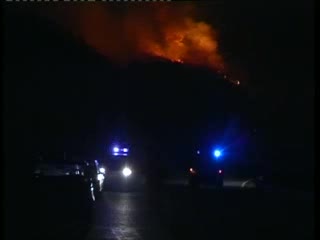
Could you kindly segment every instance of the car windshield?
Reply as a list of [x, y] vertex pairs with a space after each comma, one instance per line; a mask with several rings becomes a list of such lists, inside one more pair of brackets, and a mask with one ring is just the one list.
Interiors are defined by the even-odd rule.
[[79, 173], [84, 171], [84, 166], [83, 164], [73, 163], [61, 163], [51, 162], [49, 163], [41, 163], [36, 166], [34, 173], [42, 174], [43, 175], [58, 175], [56, 176], [63, 175], [79, 175], [81, 174]]

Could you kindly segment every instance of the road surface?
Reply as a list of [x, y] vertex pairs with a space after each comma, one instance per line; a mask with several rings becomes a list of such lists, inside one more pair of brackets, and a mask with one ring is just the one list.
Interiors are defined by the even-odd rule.
[[[52, 220], [56, 223], [45, 227], [38, 224], [34, 228], [26, 227], [25, 231], [40, 239], [119, 240], [156, 240], [227, 239], [269, 239], [295, 239], [304, 240], [313, 239], [314, 227], [314, 204], [312, 195], [295, 192], [271, 191], [261, 192], [248, 188], [241, 188], [241, 184], [237, 187], [230, 183], [231, 187], [226, 187], [221, 190], [205, 187], [194, 191], [176, 183], [169, 185], [157, 191], [149, 192], [144, 190], [131, 192], [104, 192], [101, 198], [95, 204], [91, 219], [87, 221], [80, 221], [76, 219], [65, 221], [62, 214], [59, 219]], [[33, 222], [33, 216], [29, 216], [29, 222]]]

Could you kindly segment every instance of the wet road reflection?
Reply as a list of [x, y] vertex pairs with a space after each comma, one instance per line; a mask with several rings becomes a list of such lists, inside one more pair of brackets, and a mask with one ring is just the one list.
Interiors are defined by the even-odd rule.
[[221, 239], [233, 239], [241, 237], [245, 239], [313, 239], [313, 198], [303, 197], [298, 194], [276, 193], [264, 193], [248, 190], [224, 190], [220, 192], [209, 190], [204, 190], [197, 192], [192, 192], [188, 189], [183, 188], [179, 189], [172, 188], [164, 191], [151, 193], [143, 192], [105, 192], [102, 199], [96, 203], [94, 217], [86, 240], [99, 240], [103, 239], [114, 240], [169, 240], [214, 239], [213, 237]]
[[92, 228], [88, 235], [87, 240], [106, 239], [119, 239], [124, 240], [129, 239], [133, 240], [152, 239], [171, 239], [161, 223], [158, 214], [155, 212], [160, 209], [155, 209], [152, 199], [150, 199], [146, 193], [106, 192], [100, 202], [97, 202], [95, 208], [95, 215], [93, 221]]
[[[43, 205], [43, 199], [47, 199], [47, 193], [41, 200], [24, 202], [24, 207], [20, 207], [17, 212], [23, 211], [24, 218], [19, 220], [19, 231], [24, 231], [31, 239], [80, 240], [189, 240], [199, 239], [203, 240], [220, 239], [226, 240], [243, 239], [249, 240], [264, 239], [275, 239], [306, 240], [313, 239], [314, 227], [314, 199], [313, 194], [306, 194], [298, 192], [278, 191], [258, 191], [252, 188], [228, 187], [221, 189], [208, 188], [190, 189], [183, 185], [174, 184], [152, 191], [144, 189], [137, 191], [105, 191], [95, 203], [92, 210], [86, 215], [82, 204], [78, 202], [78, 198], [73, 198], [66, 204], [65, 197], [50, 199], [47, 205]], [[18, 232], [14, 228], [11, 232]]]

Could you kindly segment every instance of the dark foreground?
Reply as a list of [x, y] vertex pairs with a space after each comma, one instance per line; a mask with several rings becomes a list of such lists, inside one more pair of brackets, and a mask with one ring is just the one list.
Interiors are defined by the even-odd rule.
[[[210, 189], [191, 190], [183, 186], [166, 186], [159, 191], [148, 191], [144, 190], [131, 192], [104, 192], [101, 198], [95, 202], [91, 214], [85, 212], [80, 203], [75, 202], [62, 211], [60, 203], [53, 201], [50, 209], [28, 209], [28, 216], [24, 215], [25, 226], [17, 228], [16, 232], [22, 231], [24, 236], [33, 239], [48, 239], [125, 240], [153, 240], [224, 239], [304, 239], [314, 239], [314, 209], [313, 195], [304, 193], [276, 191], [269, 190], [264, 192], [236, 187], [227, 187], [221, 190]], [[21, 204], [23, 204], [23, 196], [21, 196]], [[22, 208], [32, 207], [27, 205]]]

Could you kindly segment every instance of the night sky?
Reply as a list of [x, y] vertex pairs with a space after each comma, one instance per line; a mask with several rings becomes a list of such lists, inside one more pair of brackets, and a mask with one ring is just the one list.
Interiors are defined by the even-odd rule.
[[119, 66], [102, 56], [93, 49], [72, 37], [70, 33], [51, 21], [24, 11], [14, 11], [15, 5], [5, 8], [4, 27], [4, 57], [5, 150], [19, 158], [26, 155], [29, 160], [38, 152], [53, 151], [64, 151], [96, 157], [103, 156], [105, 146], [113, 141], [115, 137], [128, 139], [134, 146], [146, 147], [157, 146], [158, 151], [165, 146], [168, 150], [166, 154], [186, 155], [199, 144], [208, 143], [213, 136], [222, 136], [227, 139], [239, 138], [240, 144], [239, 149], [251, 149], [250, 156], [258, 156], [259, 160], [270, 165], [298, 166], [302, 158], [307, 170], [313, 166], [313, 103], [314, 91], [313, 68], [313, 6], [307, 1], [290, 1], [290, 4], [273, 1], [254, 3], [254, 1], [226, 1], [222, 4], [210, 5], [207, 1], [198, 5], [198, 14], [202, 19], [214, 24], [219, 31], [220, 47], [227, 61], [232, 67], [233, 73], [245, 79], [239, 88], [225, 82], [215, 73], [203, 68], [195, 68], [156, 59], [132, 62], [124, 66]]

